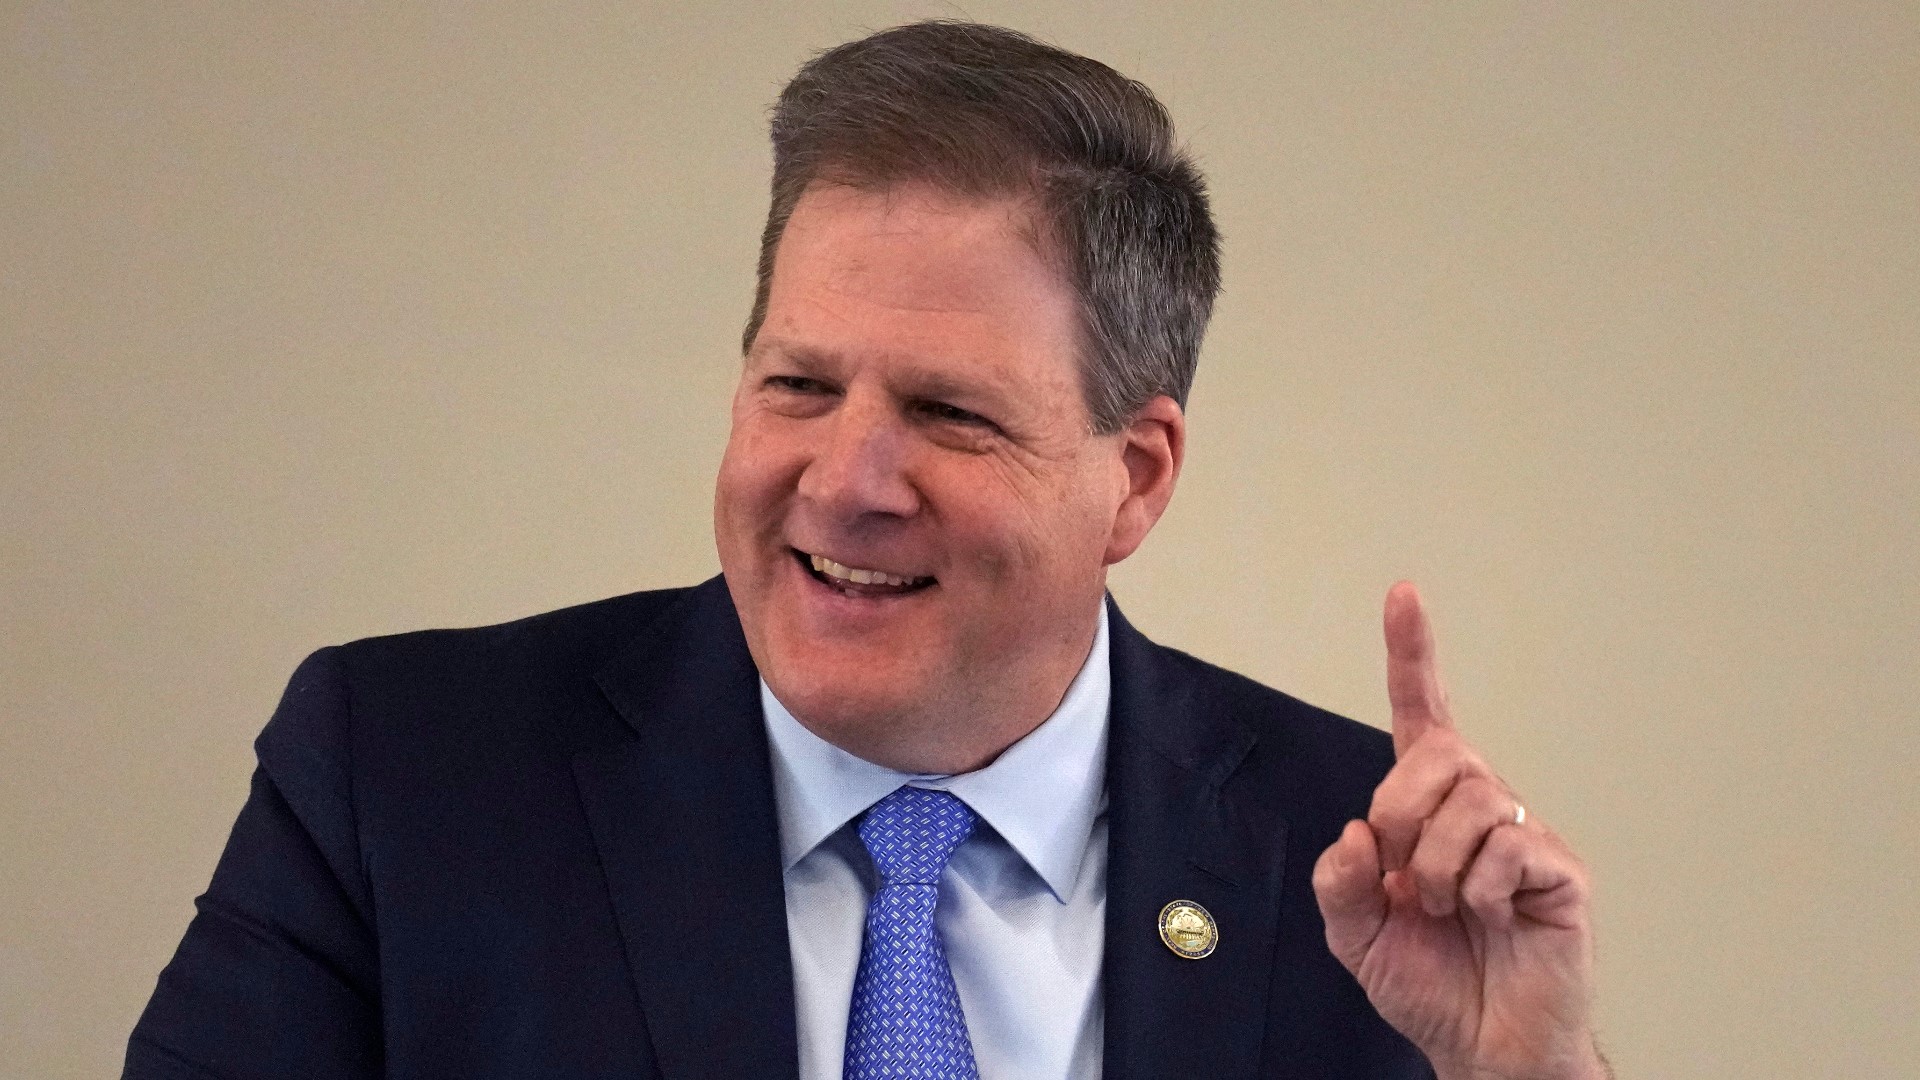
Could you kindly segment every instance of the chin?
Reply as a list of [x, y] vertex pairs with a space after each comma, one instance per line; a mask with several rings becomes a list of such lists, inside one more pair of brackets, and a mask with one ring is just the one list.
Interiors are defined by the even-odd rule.
[[770, 667], [763, 670], [768, 683], [789, 707], [797, 710], [804, 703], [811, 713], [855, 716], [897, 714], [925, 700], [923, 674], [913, 665], [871, 649], [849, 648], [822, 648], [812, 644], [803, 649], [781, 650], [776, 644]]

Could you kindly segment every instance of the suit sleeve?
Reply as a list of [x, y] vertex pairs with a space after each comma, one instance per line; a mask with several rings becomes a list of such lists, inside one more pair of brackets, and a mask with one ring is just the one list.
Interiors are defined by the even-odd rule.
[[311, 655], [296, 671], [272, 719], [256, 741], [258, 763], [247, 799], [195, 916], [130, 1038], [123, 1077], [139, 1080], [247, 1080], [258, 1078], [374, 1078], [382, 1072], [378, 955], [375, 920], [356, 816], [350, 747], [350, 695], [337, 649]]

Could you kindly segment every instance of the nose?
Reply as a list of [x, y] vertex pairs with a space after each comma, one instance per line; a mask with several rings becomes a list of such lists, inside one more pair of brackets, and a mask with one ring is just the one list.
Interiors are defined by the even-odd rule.
[[819, 425], [819, 442], [800, 479], [797, 494], [833, 519], [849, 525], [876, 516], [904, 518], [913, 514], [919, 507], [919, 494], [908, 478], [909, 434], [888, 403], [858, 395], [851, 395]]

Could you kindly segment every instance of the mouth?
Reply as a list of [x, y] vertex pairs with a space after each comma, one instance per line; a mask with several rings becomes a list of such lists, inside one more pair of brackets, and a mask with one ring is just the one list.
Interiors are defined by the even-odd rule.
[[877, 598], [906, 596], [925, 590], [937, 583], [933, 576], [917, 577], [896, 575], [879, 570], [848, 566], [821, 555], [789, 549], [803, 570], [817, 582], [846, 596], [860, 598]]

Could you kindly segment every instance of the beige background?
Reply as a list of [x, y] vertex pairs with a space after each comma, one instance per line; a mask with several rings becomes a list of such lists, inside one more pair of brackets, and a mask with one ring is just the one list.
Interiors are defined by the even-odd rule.
[[[1383, 721], [1377, 603], [1396, 576], [1426, 585], [1463, 723], [1541, 813], [1571, 835], [1598, 873], [1603, 1035], [1624, 1077], [1912, 1077], [1920, 1051], [1920, 910], [1915, 887], [1920, 492], [1920, 11], [1909, 3], [1689, 3], [969, 4], [963, 13], [1024, 28], [1110, 62], [1160, 91], [1210, 172], [1226, 237], [1228, 285], [1192, 402], [1192, 459], [1172, 512], [1114, 589], [1148, 632], [1351, 715]], [[873, 27], [962, 8], [924, 4], [635, 4], [5, 4], [0, 54], [0, 486], [0, 1075], [106, 1076], [190, 913], [248, 783], [250, 742], [299, 657], [322, 644], [378, 632], [489, 621], [714, 572], [707, 507], [764, 198], [763, 106], [805, 54]]]

